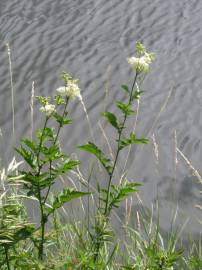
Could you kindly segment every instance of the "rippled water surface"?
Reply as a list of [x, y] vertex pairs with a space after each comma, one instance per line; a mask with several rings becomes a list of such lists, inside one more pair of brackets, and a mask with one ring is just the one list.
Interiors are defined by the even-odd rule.
[[[8, 1], [2, 0], [0, 4], [0, 104], [0, 123], [3, 136], [1, 140], [1, 151], [4, 162], [9, 161], [13, 154], [12, 147], [21, 137], [30, 135], [30, 102], [32, 82], [35, 81], [35, 95], [51, 95], [60, 84], [59, 75], [64, 70], [68, 71], [75, 77], [80, 79], [80, 85], [84, 102], [88, 111], [94, 135], [99, 144], [101, 131], [98, 124], [99, 116], [105, 107], [113, 111], [113, 99], [123, 97], [119, 90], [122, 83], [132, 83], [132, 74], [125, 59], [134, 53], [135, 42], [139, 40], [143, 41], [147, 48], [156, 53], [156, 60], [144, 84], [145, 93], [141, 101], [137, 126], [137, 135], [150, 137], [150, 144], [144, 147], [140, 146], [133, 148], [130, 156], [129, 171], [131, 178], [144, 183], [140, 194], [142, 199], [148, 207], [158, 198], [162, 211], [162, 225], [168, 226], [170, 211], [174, 207], [173, 198], [178, 201], [179, 208], [183, 210], [182, 218], [191, 217], [192, 230], [198, 231], [200, 227], [195, 219], [201, 215], [200, 211], [194, 209], [194, 205], [201, 202], [197, 180], [191, 173], [183, 159], [178, 155], [176, 165], [175, 138], [176, 130], [177, 146], [201, 173], [202, 147], [201, 141], [202, 127], [202, 79], [201, 75], [202, 59], [202, 1], [196, 0], [167, 1], [155, 0], [84, 0], [62, 0], [58, 1], [50, 0], [43, 1], [35, 0]], [[73, 102], [71, 110], [74, 123], [67, 133], [63, 132], [62, 137], [63, 144], [73, 151], [75, 145], [83, 143], [91, 137], [83, 107], [79, 102]], [[12, 116], [10, 83], [8, 58], [6, 46], [6, 42], [10, 43], [13, 74], [15, 113], [15, 139], [12, 134]], [[34, 117], [36, 126], [40, 124], [41, 116], [37, 111], [39, 107], [35, 107]], [[111, 138], [114, 134], [107, 128], [106, 132]], [[154, 150], [158, 148], [158, 160]], [[156, 148], [152, 138], [153, 133], [155, 138]], [[126, 160], [123, 155], [122, 161]]]

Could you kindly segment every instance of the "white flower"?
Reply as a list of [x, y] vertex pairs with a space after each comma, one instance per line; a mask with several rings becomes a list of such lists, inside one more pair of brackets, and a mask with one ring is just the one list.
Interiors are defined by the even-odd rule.
[[77, 80], [70, 80], [67, 82], [67, 86], [60, 87], [57, 89], [55, 90], [62, 96], [66, 96], [73, 99], [77, 97], [79, 98], [81, 97], [80, 92], [80, 88], [78, 87]]
[[127, 59], [128, 63], [131, 65], [133, 70], [137, 72], [147, 72], [149, 69], [149, 65], [152, 63], [153, 59], [153, 55], [145, 52], [146, 53], [142, 56], [138, 58], [133, 56]]
[[142, 71], [147, 72], [149, 68], [149, 65], [144, 56], [143, 56], [139, 58], [135, 57], [131, 57], [127, 59], [129, 64], [131, 65], [133, 70], [135, 71], [142, 72]]
[[40, 108], [40, 111], [45, 113], [48, 118], [53, 112], [56, 112], [55, 105], [50, 104], [46, 104], [46, 105]]

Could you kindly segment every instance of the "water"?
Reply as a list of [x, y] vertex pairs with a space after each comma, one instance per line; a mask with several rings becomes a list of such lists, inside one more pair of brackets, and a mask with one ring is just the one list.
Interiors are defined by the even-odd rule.
[[[1, 142], [1, 150], [3, 162], [8, 162], [13, 155], [12, 147], [17, 143], [22, 136], [29, 136], [32, 128], [31, 121], [30, 103], [33, 80], [35, 87], [35, 95], [45, 95], [52, 94], [61, 83], [59, 76], [63, 70], [70, 72], [75, 78], [79, 78], [82, 91], [83, 100], [86, 106], [93, 129], [93, 135], [97, 140], [101, 133], [98, 123], [98, 118], [105, 107], [109, 110], [113, 110], [113, 99], [124, 98], [119, 90], [119, 85], [126, 83], [132, 84], [132, 73], [125, 59], [134, 53], [135, 41], [142, 40], [148, 49], [156, 53], [156, 60], [152, 67], [152, 71], [146, 80], [144, 86], [145, 94], [141, 101], [136, 129], [137, 135], [147, 136], [151, 139], [151, 143], [145, 147], [136, 147], [131, 151], [129, 166], [129, 174], [133, 180], [144, 182], [140, 195], [146, 206], [150, 207], [158, 198], [162, 211], [162, 226], [167, 228], [170, 218], [170, 209], [174, 208], [173, 197], [177, 200], [182, 212], [181, 216], [184, 221], [186, 216], [190, 216], [190, 227], [195, 232], [199, 232], [200, 226], [196, 218], [201, 216], [200, 210], [194, 210], [194, 205], [202, 202], [199, 193], [200, 186], [190, 172], [183, 159], [178, 154], [178, 164], [175, 163], [176, 155], [175, 146], [177, 137], [177, 146], [201, 173], [202, 147], [201, 143], [202, 125], [202, 86], [201, 71], [202, 61], [201, 50], [202, 30], [202, 2], [197, 0], [166, 1], [156, 0], [122, 0], [86, 0], [62, 1], [46, 0], [14, 1], [1, 1], [0, 6], [0, 83], [1, 87], [0, 96], [0, 124], [3, 135]], [[71, 112], [75, 124], [67, 132], [62, 134], [62, 141], [71, 152], [76, 145], [83, 143], [92, 137], [83, 107], [78, 101], [72, 104]], [[6, 46], [7, 41], [10, 45], [13, 72], [15, 115], [15, 139], [12, 134], [12, 111], [8, 56]], [[38, 112], [38, 107], [34, 103], [34, 128], [40, 125], [41, 118]], [[158, 161], [155, 154], [154, 145], [158, 146]], [[112, 137], [113, 133], [107, 128], [106, 133]], [[153, 133], [155, 140], [156, 144], [152, 144], [152, 137]], [[126, 161], [123, 155], [122, 161]]]

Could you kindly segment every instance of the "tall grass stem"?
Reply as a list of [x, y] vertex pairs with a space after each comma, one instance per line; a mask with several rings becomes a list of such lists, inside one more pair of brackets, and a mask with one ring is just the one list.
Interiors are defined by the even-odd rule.
[[12, 65], [11, 56], [11, 52], [10, 48], [9, 43], [6, 43], [8, 57], [9, 63], [9, 68], [10, 78], [11, 94], [11, 98], [12, 114], [12, 126], [13, 136], [15, 136], [15, 113], [14, 96], [14, 91], [13, 80]]

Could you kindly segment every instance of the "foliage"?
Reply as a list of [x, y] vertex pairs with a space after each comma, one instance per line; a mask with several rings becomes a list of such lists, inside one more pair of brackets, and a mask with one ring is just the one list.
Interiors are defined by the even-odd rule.
[[[202, 244], [190, 244], [190, 249], [185, 247], [179, 242], [180, 234], [171, 230], [166, 236], [161, 233], [159, 222], [153, 223], [153, 216], [144, 216], [145, 209], [141, 209], [138, 222], [142, 225], [137, 228], [127, 224], [123, 226], [126, 233], [122, 237], [115, 231], [110, 218], [123, 201], [137, 192], [142, 184], [127, 179], [127, 168], [123, 167], [123, 175], [118, 175], [115, 171], [120, 172], [117, 167], [122, 150], [129, 146], [145, 144], [149, 142], [147, 138], [137, 136], [134, 130], [127, 131], [127, 120], [137, 114], [136, 105], [143, 93], [140, 86], [154, 58], [153, 54], [147, 52], [145, 46], [139, 42], [136, 45], [137, 58], [133, 56], [127, 59], [134, 72], [134, 77], [131, 87], [125, 84], [121, 86], [127, 101], [120, 100], [114, 101], [118, 113], [107, 111], [101, 113], [105, 120], [116, 131], [114, 158], [108, 156], [102, 147], [97, 146], [95, 142], [90, 142], [76, 147], [94, 156], [105, 170], [105, 181], [100, 180], [104, 177], [100, 173], [96, 188], [90, 185], [90, 178], [86, 183], [83, 179], [78, 167], [81, 162], [77, 159], [72, 159], [71, 155], [62, 151], [59, 139], [61, 129], [73, 122], [69, 116], [68, 106], [70, 101], [76, 98], [81, 99], [80, 91], [77, 80], [75, 80], [67, 73], [63, 71], [62, 78], [65, 84], [56, 90], [57, 94], [53, 97], [36, 97], [41, 105], [40, 111], [44, 114], [43, 126], [36, 131], [35, 139], [23, 138], [19, 147], [14, 149], [22, 160], [18, 163], [13, 159], [7, 170], [1, 169], [0, 220], [0, 270], [21, 270], [25, 269], [42, 270], [48, 269], [59, 270], [117, 270], [121, 269], [136, 270], [175, 270], [184, 269], [197, 270], [202, 268]], [[64, 208], [65, 204], [75, 199], [80, 199], [80, 205], [85, 214], [85, 219], [78, 218], [71, 222], [68, 215], [63, 216], [59, 210]], [[79, 181], [87, 187], [87, 191], [78, 190], [74, 181], [74, 188], [68, 186], [57, 192], [51, 192], [52, 188], [63, 176], [64, 180], [70, 172], [77, 176]], [[37, 204], [40, 221], [35, 223], [30, 221], [29, 210], [25, 207], [28, 199]], [[82, 196], [87, 196], [88, 210], [82, 200]], [[77, 215], [77, 209], [72, 202], [73, 213]]]
[[[119, 100], [115, 102], [116, 106], [121, 112], [120, 116], [108, 111], [102, 113], [102, 115], [106, 120], [117, 132], [115, 158], [114, 160], [109, 159], [99, 147], [92, 142], [79, 146], [79, 148], [94, 155], [103, 166], [108, 174], [107, 187], [100, 188], [100, 185], [98, 186], [99, 200], [102, 204], [99, 205], [97, 212], [103, 216], [106, 221], [102, 223], [99, 223], [99, 234], [95, 228], [93, 238], [93, 245], [95, 242], [95, 257], [94, 255], [95, 262], [99, 262], [99, 251], [102, 247], [105, 241], [102, 238], [101, 233], [103, 229], [108, 223], [111, 212], [114, 207], [118, 207], [118, 204], [126, 198], [133, 193], [138, 191], [137, 186], [140, 186], [136, 183], [131, 183], [125, 182], [124, 184], [116, 185], [113, 184], [114, 172], [115, 171], [121, 150], [127, 146], [134, 144], [144, 144], [148, 143], [148, 140], [144, 138], [137, 138], [133, 131], [130, 132], [130, 137], [128, 138], [124, 136], [124, 132], [126, 127], [126, 122], [129, 116], [136, 114], [133, 108], [135, 100], [139, 99], [142, 92], [139, 91], [139, 82], [144, 72], [148, 67], [152, 60], [150, 58], [150, 54], [146, 53], [144, 46], [139, 43], [137, 45], [137, 51], [140, 56], [143, 52], [145, 59], [145, 64], [146, 68], [140, 68], [140, 62], [142, 58], [133, 57], [129, 59], [129, 64], [131, 59], [136, 61], [135, 70], [133, 65], [133, 69], [135, 73], [133, 82], [131, 88], [127, 85], [122, 85], [122, 89], [126, 92], [127, 98], [127, 102], [125, 103]], [[146, 56], [149, 58], [149, 62], [147, 61]]]
[[[43, 259], [44, 251], [46, 223], [47, 223], [50, 215], [54, 213], [57, 209], [62, 207], [65, 203], [77, 198], [88, 195], [88, 192], [83, 192], [71, 189], [65, 189], [53, 198], [53, 203], [47, 207], [47, 201], [49, 201], [49, 196], [51, 188], [59, 178], [61, 176], [74, 169], [79, 163], [79, 161], [71, 159], [68, 155], [62, 152], [58, 139], [61, 128], [71, 123], [71, 120], [66, 117], [68, 113], [67, 108], [69, 100], [69, 96], [68, 95], [64, 97], [56, 95], [53, 100], [54, 104], [49, 104], [51, 97], [43, 97], [39, 96], [38, 99], [42, 106], [40, 110], [45, 114], [44, 126], [36, 131], [36, 140], [31, 140], [27, 138], [21, 140], [21, 146], [15, 150], [27, 164], [29, 167], [23, 170], [18, 170], [19, 174], [18, 176], [10, 176], [9, 179], [10, 183], [15, 184], [21, 184], [24, 191], [26, 191], [26, 196], [31, 197], [37, 201], [38, 201], [38, 206], [41, 218], [39, 229], [41, 233], [41, 237], [38, 241], [38, 255], [41, 260]], [[68, 74], [64, 73], [63, 75], [65, 86], [66, 87], [70, 78]], [[56, 119], [56, 129], [48, 126], [51, 119]], [[56, 112], [62, 109], [62, 114]]]

